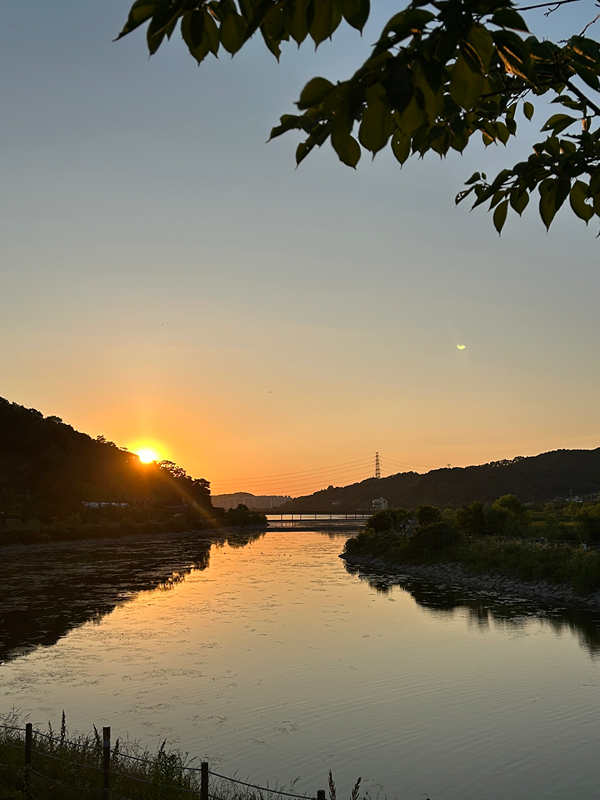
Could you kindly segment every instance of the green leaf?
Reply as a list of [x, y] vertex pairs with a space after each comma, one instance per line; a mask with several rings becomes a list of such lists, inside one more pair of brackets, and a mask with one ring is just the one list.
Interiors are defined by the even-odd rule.
[[581, 180], [577, 180], [573, 185], [571, 189], [569, 198], [571, 207], [575, 214], [586, 222], [586, 225], [594, 214], [594, 210], [593, 206], [589, 205], [585, 202], [588, 196], [588, 192], [589, 188], [587, 184]]
[[547, 178], [539, 184], [540, 201], [539, 208], [541, 217], [548, 230], [554, 218], [554, 217], [566, 198], [569, 194], [569, 183], [568, 179], [553, 178]]
[[335, 88], [333, 83], [326, 79], [321, 77], [315, 77], [306, 84], [301, 93], [297, 104], [298, 108], [302, 110], [314, 107], [319, 105], [330, 91]]
[[394, 40], [396, 43], [423, 30], [429, 22], [435, 20], [435, 15], [431, 12], [420, 9], [409, 8], [404, 11], [400, 12], [392, 17], [385, 27], [381, 39], [385, 41], [390, 34], [394, 34]]
[[298, 121], [298, 117], [294, 115], [283, 115], [280, 119], [280, 125], [276, 126], [271, 130], [270, 139], [275, 138], [290, 130], [300, 127]]
[[233, 11], [229, 11], [220, 26], [220, 37], [221, 43], [225, 49], [232, 55], [240, 49], [244, 42], [244, 38], [247, 26], [242, 16]]
[[495, 210], [493, 217], [493, 223], [500, 236], [503, 227], [506, 221], [508, 209], [508, 199], [506, 199], [499, 204]]
[[402, 114], [396, 116], [396, 121], [399, 129], [406, 134], [411, 135], [427, 122], [427, 117], [424, 111], [419, 105], [415, 97], [414, 97]]
[[464, 58], [470, 70], [474, 73], [482, 76], [485, 75], [486, 70], [484, 66], [483, 61], [480, 56], [475, 47], [469, 42], [462, 41], [459, 46], [460, 52]]
[[157, 33], [152, 34], [150, 26], [147, 31], [147, 44], [150, 55], [152, 55], [156, 53], [165, 37], [167, 31], [162, 30]]
[[313, 0], [314, 4], [314, 18], [309, 30], [310, 35], [317, 47], [321, 43], [326, 39], [330, 37], [338, 26], [341, 20], [341, 10], [334, 0]]
[[449, 89], [452, 98], [456, 104], [468, 111], [474, 107], [483, 91], [484, 85], [484, 80], [483, 76], [473, 71], [461, 51], [452, 69], [452, 76]]
[[212, 51], [215, 55], [218, 50], [219, 40], [218, 29], [210, 17], [216, 36], [216, 50], [213, 50], [213, 33], [207, 29], [206, 20], [207, 13], [204, 10], [187, 12], [182, 19], [181, 26], [182, 37], [187, 45], [191, 55], [195, 58], [198, 63], [201, 63], [208, 53]]
[[581, 56], [583, 60], [588, 61], [590, 68], [597, 69], [598, 62], [600, 61], [600, 44], [594, 40], [579, 36], [575, 36], [570, 39], [569, 45], [577, 55]]
[[340, 160], [348, 166], [355, 167], [361, 155], [360, 146], [356, 140], [351, 135], [353, 124], [353, 120], [347, 107], [341, 107], [336, 111], [332, 122], [331, 131], [331, 143]]
[[307, 20], [307, 16], [310, 0], [295, 0], [291, 17], [288, 17], [286, 24], [288, 32], [299, 46], [305, 40], [308, 34], [309, 25]]
[[333, 88], [322, 100], [323, 113], [328, 115], [335, 111], [347, 99], [349, 88], [348, 82], [344, 82], [333, 87]]
[[442, 84], [436, 92], [432, 89], [420, 65], [416, 64], [413, 69], [419, 104], [424, 110], [428, 118], [430, 126], [434, 124], [439, 115], [443, 114], [444, 108], [444, 99], [443, 86]]
[[285, 7], [281, 2], [272, 5], [266, 13], [262, 24], [260, 27], [265, 42], [272, 53], [278, 58], [280, 54], [279, 44], [283, 38], [287, 38], [287, 31], [285, 25]]
[[210, 51], [217, 57], [218, 53], [220, 42], [220, 35], [219, 30], [213, 17], [207, 9], [203, 9], [204, 17], [204, 26], [205, 34], [208, 38]]
[[348, 136], [346, 140], [339, 140], [334, 145], [333, 136], [332, 137], [332, 144], [340, 160], [347, 165], [353, 168], [355, 168], [361, 156], [360, 146], [356, 140], [352, 136]]
[[502, 30], [494, 31], [493, 38], [499, 55], [508, 73], [513, 74], [530, 82], [528, 72], [529, 74], [531, 60], [529, 50], [525, 42], [516, 34], [510, 31]]
[[497, 137], [505, 146], [510, 136], [510, 133], [506, 125], [502, 121], [497, 121], [496, 124]]
[[482, 61], [484, 72], [487, 73], [495, 50], [494, 43], [491, 34], [482, 26], [478, 24], [474, 24], [471, 28], [468, 35], [468, 41], [474, 47]]
[[157, 9], [161, 4], [161, 0], [136, 0], [130, 10], [127, 22], [118, 36], [117, 39], [124, 37], [152, 17]]
[[386, 145], [392, 132], [393, 126], [391, 111], [386, 103], [377, 98], [373, 98], [369, 103], [364, 111], [359, 131], [359, 141], [366, 148], [375, 154]]
[[529, 194], [526, 187], [516, 187], [510, 191], [510, 204], [512, 207], [520, 216], [529, 203]]
[[478, 172], [475, 172], [466, 182], [465, 180], [465, 185], [469, 185], [481, 180], [482, 175]]
[[531, 120], [533, 116], [534, 112], [534, 108], [533, 104], [527, 101], [523, 103], [523, 112], [525, 116], [528, 120]]
[[495, 12], [492, 17], [491, 22], [494, 24], [504, 28], [509, 28], [525, 32], [528, 32], [529, 30], [524, 20], [518, 12], [510, 8], [502, 8]]
[[310, 137], [306, 141], [299, 144], [296, 150], [296, 161], [297, 167], [311, 151], [315, 146], [315, 142], [310, 139]]
[[571, 64], [580, 78], [595, 91], [600, 91], [600, 84], [596, 72], [589, 67], [572, 60]]
[[411, 136], [402, 134], [400, 131], [395, 131], [392, 139], [391, 146], [394, 155], [402, 166], [410, 156], [411, 148]]
[[540, 131], [545, 131], [552, 130], [555, 136], [578, 120], [568, 115], [559, 113], [549, 118]]
[[362, 31], [368, 19], [370, 11], [370, 0], [341, 0], [341, 8], [343, 16], [350, 25], [358, 30]]

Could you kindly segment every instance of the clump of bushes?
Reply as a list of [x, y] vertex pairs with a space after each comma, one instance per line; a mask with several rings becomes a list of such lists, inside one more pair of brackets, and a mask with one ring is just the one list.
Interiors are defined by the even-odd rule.
[[[402, 533], [389, 526], [389, 512], [380, 512], [372, 517], [388, 524], [388, 529], [369, 528], [346, 542], [345, 555], [379, 558], [394, 563], [422, 563], [459, 562], [478, 573], [494, 572], [509, 575], [524, 581], [545, 581], [550, 584], [568, 584], [582, 594], [600, 590], [600, 552], [578, 543], [574, 533], [589, 542], [600, 542], [600, 506], [584, 506], [573, 510], [575, 529], [567, 527], [552, 513], [553, 509], [544, 510], [544, 519], [533, 520], [531, 510], [513, 495], [505, 495], [489, 507], [477, 502], [457, 509], [454, 518], [432, 506], [420, 506], [414, 514], [419, 526], [410, 534]], [[553, 530], [568, 534], [570, 542], [548, 542], [539, 532]]]
[[378, 532], [392, 530], [398, 528], [404, 528], [410, 515], [409, 512], [402, 508], [393, 508], [379, 511], [372, 515], [367, 521], [367, 528], [371, 528]]

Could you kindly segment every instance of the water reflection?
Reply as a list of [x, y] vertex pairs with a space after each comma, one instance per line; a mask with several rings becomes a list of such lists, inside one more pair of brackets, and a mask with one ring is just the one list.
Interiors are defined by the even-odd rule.
[[575, 634], [581, 647], [587, 651], [593, 660], [600, 658], [600, 613], [540, 603], [530, 599], [499, 595], [469, 588], [443, 584], [436, 584], [369, 568], [354, 566], [344, 562], [348, 572], [367, 582], [377, 593], [389, 594], [394, 586], [400, 586], [412, 596], [418, 605], [439, 616], [449, 617], [459, 610], [467, 611], [470, 623], [483, 632], [491, 628], [525, 627], [532, 622], [550, 627], [558, 636], [567, 630]]
[[263, 536], [264, 532], [224, 534], [204, 533], [131, 538], [116, 540], [98, 540], [0, 549], [0, 584], [2, 588], [2, 599], [0, 603], [0, 663], [9, 661], [42, 646], [52, 646], [72, 629], [91, 621], [99, 621], [118, 606], [131, 600], [141, 592], [156, 590], [169, 590], [185, 579], [192, 569], [203, 570], [208, 567], [211, 545], [239, 548]]

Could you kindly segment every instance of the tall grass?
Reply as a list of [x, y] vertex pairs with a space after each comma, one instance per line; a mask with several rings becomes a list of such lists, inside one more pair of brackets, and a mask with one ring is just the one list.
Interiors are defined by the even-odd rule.
[[[55, 731], [50, 724], [45, 732], [34, 732], [32, 761], [28, 788], [26, 782], [24, 759], [25, 735], [19, 714], [13, 713], [1, 719], [0, 736], [0, 800], [103, 800], [102, 738], [96, 727], [91, 734], [68, 735], [64, 713], [59, 731]], [[167, 750], [164, 743], [153, 753], [134, 742], [117, 739], [111, 753], [110, 800], [190, 800], [200, 797], [200, 764], [179, 750]], [[268, 788], [258, 789], [210, 776], [209, 795], [212, 800], [272, 800], [277, 797]], [[285, 789], [276, 785], [275, 789]]]

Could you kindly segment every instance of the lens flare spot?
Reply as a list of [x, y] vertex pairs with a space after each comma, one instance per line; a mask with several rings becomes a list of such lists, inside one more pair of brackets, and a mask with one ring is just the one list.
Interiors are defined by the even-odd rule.
[[457, 344], [457, 348], [460, 350], [464, 350], [466, 346], [467, 345], [461, 344]]

